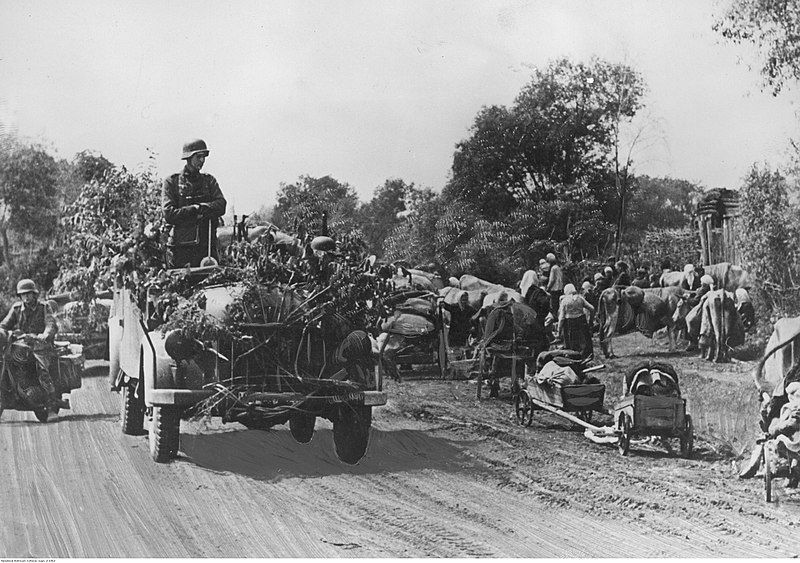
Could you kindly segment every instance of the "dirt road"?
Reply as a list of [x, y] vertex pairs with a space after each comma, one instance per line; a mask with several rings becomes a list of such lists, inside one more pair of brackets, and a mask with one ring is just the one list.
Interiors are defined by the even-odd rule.
[[[474, 398], [474, 382], [415, 381], [389, 385], [390, 404], [377, 409], [368, 455], [356, 466], [343, 465], [334, 457], [330, 424], [321, 421], [310, 445], [295, 444], [285, 426], [265, 433], [236, 425], [183, 423], [180, 459], [168, 465], [155, 464], [148, 456], [146, 437], [123, 436], [119, 430], [119, 396], [108, 392], [103, 368], [93, 370], [72, 397], [73, 409], [42, 425], [30, 413], [4, 412], [0, 421], [0, 472], [5, 484], [0, 490], [0, 557], [486, 557], [789, 556], [800, 553], [800, 538], [794, 532], [800, 525], [800, 495], [777, 487], [778, 504], [765, 505], [759, 480], [735, 480], [735, 452], [720, 439], [711, 404], [699, 400], [724, 379], [738, 383], [726, 387], [745, 401], [746, 366], [702, 366], [684, 357], [677, 358], [696, 407], [701, 408], [697, 457], [683, 461], [660, 445], [634, 444], [630, 457], [622, 458], [613, 447], [593, 444], [563, 420], [538, 412], [530, 429], [516, 425], [509, 402]], [[608, 372], [616, 372], [629, 359], [610, 362]], [[631, 353], [639, 341], [616, 350]], [[609, 395], [618, 392], [609, 382]]]

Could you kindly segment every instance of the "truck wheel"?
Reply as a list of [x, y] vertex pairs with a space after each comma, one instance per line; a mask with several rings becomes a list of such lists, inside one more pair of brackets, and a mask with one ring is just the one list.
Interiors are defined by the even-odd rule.
[[299, 413], [293, 415], [289, 420], [289, 426], [292, 437], [299, 443], [303, 443], [304, 444], [310, 442], [313, 436], [315, 426], [316, 416], [308, 413]]
[[365, 455], [368, 443], [372, 412], [370, 406], [343, 405], [339, 410], [338, 416], [333, 421], [333, 431], [334, 443], [337, 456], [340, 460], [348, 464], [355, 464]]
[[44, 408], [42, 409], [37, 409], [33, 411], [37, 419], [41, 422], [47, 422], [49, 417], [49, 410], [48, 408]]
[[149, 437], [150, 452], [153, 460], [159, 463], [165, 463], [177, 456], [179, 446], [180, 434], [180, 418], [178, 408], [172, 405], [158, 407], [158, 406], [153, 407], [153, 416], [150, 428]]
[[145, 407], [143, 397], [135, 397], [135, 391], [138, 380], [131, 380], [123, 385], [122, 392], [122, 401], [121, 424], [122, 433], [128, 435], [142, 435], [144, 432], [144, 419]]

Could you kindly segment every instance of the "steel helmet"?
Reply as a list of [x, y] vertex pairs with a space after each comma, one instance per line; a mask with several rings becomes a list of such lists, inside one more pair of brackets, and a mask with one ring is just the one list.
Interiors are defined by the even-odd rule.
[[181, 159], [186, 160], [190, 158], [194, 155], [200, 153], [204, 153], [207, 157], [210, 151], [209, 151], [205, 142], [201, 139], [195, 139], [184, 144], [183, 146], [182, 155]]
[[18, 296], [23, 294], [32, 292], [38, 294], [38, 290], [34, 281], [30, 279], [23, 279], [18, 282], [16, 292]]
[[326, 236], [316, 236], [311, 242], [311, 249], [319, 251], [336, 251], [336, 245], [335, 241], [331, 238]]

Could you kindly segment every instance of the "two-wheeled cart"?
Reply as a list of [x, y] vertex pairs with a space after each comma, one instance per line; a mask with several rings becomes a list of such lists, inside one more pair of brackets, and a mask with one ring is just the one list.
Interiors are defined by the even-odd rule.
[[655, 436], [663, 438], [679, 438], [681, 456], [687, 458], [692, 454], [694, 437], [691, 417], [686, 411], [686, 400], [681, 397], [677, 373], [672, 365], [664, 363], [647, 363], [635, 367], [625, 376], [625, 397], [614, 406], [614, 415], [615, 427], [619, 436], [618, 447], [621, 455], [628, 455], [632, 438], [641, 438]]
[[540, 381], [535, 377], [526, 377], [514, 399], [515, 412], [518, 422], [528, 427], [532, 424], [534, 411], [541, 410], [550, 412], [597, 433], [603, 433], [602, 429], [591, 424], [593, 412], [607, 413], [604, 408], [605, 386], [590, 374], [604, 368], [603, 364], [591, 366], [589, 361], [581, 358], [579, 353], [568, 350], [555, 350], [540, 353], [537, 359], [537, 372], [548, 362], [552, 361], [562, 367], [569, 367], [579, 379], [578, 383], [562, 385], [547, 381]]

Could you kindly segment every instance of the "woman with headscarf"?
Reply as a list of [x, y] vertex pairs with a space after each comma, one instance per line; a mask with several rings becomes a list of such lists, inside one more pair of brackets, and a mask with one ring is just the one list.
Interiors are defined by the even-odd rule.
[[[567, 284], [564, 288], [564, 294], [560, 303], [558, 321], [558, 331], [563, 339], [566, 348], [579, 352], [585, 360], [593, 357], [593, 350], [590, 327], [595, 313], [595, 308], [579, 294], [573, 284]], [[590, 316], [587, 321], [586, 312]]]

